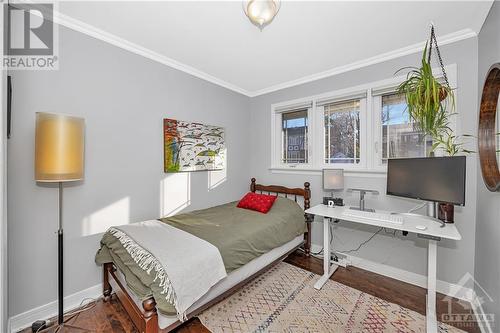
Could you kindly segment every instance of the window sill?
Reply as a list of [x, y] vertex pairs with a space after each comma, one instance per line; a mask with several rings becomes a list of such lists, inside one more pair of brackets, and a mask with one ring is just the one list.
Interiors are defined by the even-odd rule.
[[[383, 169], [344, 169], [344, 176], [351, 177], [359, 177], [382, 178], [386, 178], [387, 171]], [[304, 168], [282, 167], [270, 167], [269, 170], [271, 173], [282, 174], [291, 174], [314, 175], [322, 175], [322, 169], [316, 168]]]

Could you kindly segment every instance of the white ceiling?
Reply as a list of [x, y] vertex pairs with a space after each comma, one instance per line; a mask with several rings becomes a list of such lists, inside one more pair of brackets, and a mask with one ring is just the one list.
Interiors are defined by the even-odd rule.
[[479, 32], [493, 1], [462, 1], [322, 2], [282, 2], [281, 9], [274, 21], [261, 32], [249, 22], [244, 13], [241, 1], [231, 2], [106, 2], [59, 2], [59, 12], [76, 20], [77, 25], [87, 24], [85, 30], [94, 30], [94, 35], [105, 34], [107, 39], [118, 39], [129, 48], [138, 48], [144, 55], [152, 54], [163, 62], [232, 89], [252, 96], [331, 74], [367, 59], [373, 61], [387, 52], [400, 53], [405, 50], [414, 52], [428, 36], [429, 23], [434, 22], [438, 35], [438, 41], [449, 42], [469, 37]]

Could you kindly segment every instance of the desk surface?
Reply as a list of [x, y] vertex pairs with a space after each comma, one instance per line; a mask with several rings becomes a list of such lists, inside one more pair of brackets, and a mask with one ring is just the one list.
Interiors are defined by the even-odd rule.
[[[345, 210], [349, 210], [349, 206], [337, 206], [332, 208], [322, 204], [319, 204], [305, 211], [305, 213], [326, 217], [347, 221], [363, 224], [399, 230], [424, 235], [438, 237], [445, 239], [457, 240], [461, 240], [461, 236], [454, 224], [445, 223], [445, 227], [441, 228], [439, 223], [424, 217], [402, 215], [404, 220], [403, 224], [395, 224], [387, 222], [372, 220], [359, 217], [345, 216], [342, 214]], [[376, 213], [383, 213], [390, 214], [391, 212], [380, 210], [376, 210]], [[425, 226], [426, 230], [420, 230], [415, 227], [418, 226]]]

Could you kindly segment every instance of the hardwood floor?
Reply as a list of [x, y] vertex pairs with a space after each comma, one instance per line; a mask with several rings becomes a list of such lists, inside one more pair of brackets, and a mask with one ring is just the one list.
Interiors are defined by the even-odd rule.
[[[372, 295], [425, 315], [425, 308], [426, 290], [422, 288], [393, 279], [354, 267], [344, 268], [340, 267], [332, 277], [333, 280]], [[92, 309], [81, 313], [69, 323], [94, 332], [138, 332], [117, 299], [113, 296], [111, 301], [106, 303], [100, 299]], [[306, 258], [302, 252], [296, 251], [284, 261], [317, 274], [322, 274], [322, 261], [314, 257]], [[197, 318], [193, 318], [177, 329], [175, 333], [211, 333]], [[472, 314], [472, 309], [468, 303], [453, 298], [451, 308], [453, 314]], [[443, 314], [448, 313], [448, 302], [444, 301], [445, 295], [438, 294], [437, 299], [438, 319]], [[466, 326], [448, 322], [448, 324], [456, 326], [465, 331], [473, 333], [481, 333], [477, 323]], [[83, 332], [78, 330], [67, 329], [63, 332]], [[32, 329], [26, 329], [21, 333], [29, 333]], [[51, 332], [50, 328], [42, 332]]]

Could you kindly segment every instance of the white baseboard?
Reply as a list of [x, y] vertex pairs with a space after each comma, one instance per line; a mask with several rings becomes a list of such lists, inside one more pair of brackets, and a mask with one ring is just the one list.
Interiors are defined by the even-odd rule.
[[[349, 255], [346, 258], [350, 261], [350, 265], [398, 280], [404, 282], [418, 286], [423, 288], [427, 288], [427, 276], [408, 271], [391, 266], [379, 263], [369, 260]], [[437, 284], [436, 288], [438, 292], [447, 295], [451, 295], [455, 297], [472, 303], [475, 294], [472, 289], [463, 287], [459, 285], [440, 280], [437, 280]], [[311, 252], [318, 252], [323, 248], [320, 246], [312, 243]]]
[[[58, 301], [54, 301], [49, 303], [27, 311], [9, 318], [8, 327], [8, 332], [14, 333], [31, 326], [32, 323], [37, 320], [44, 320], [56, 316], [58, 312]], [[99, 298], [102, 294], [102, 284], [99, 284], [86, 289], [64, 297], [64, 312], [72, 310], [78, 307], [85, 298]]]

